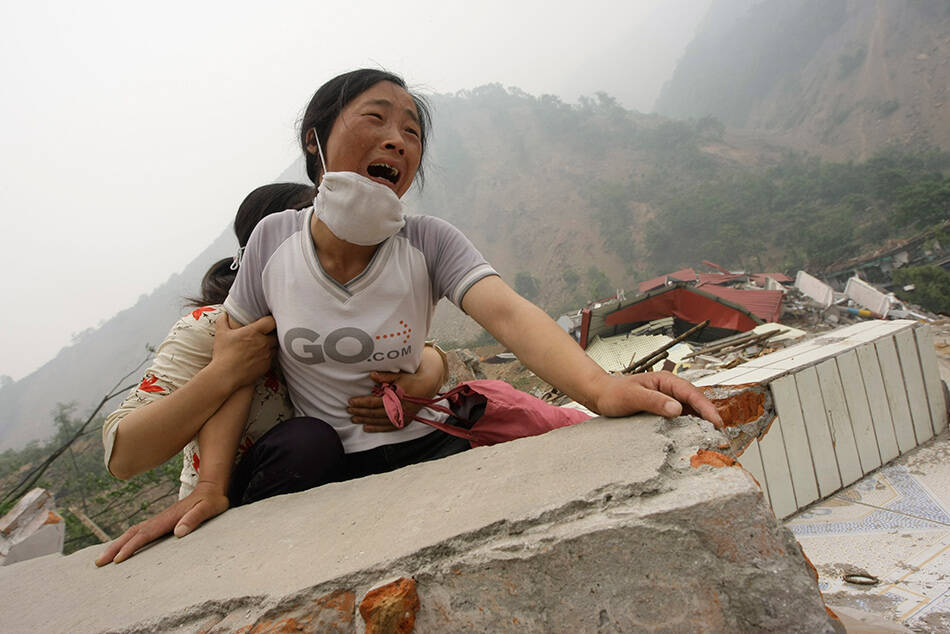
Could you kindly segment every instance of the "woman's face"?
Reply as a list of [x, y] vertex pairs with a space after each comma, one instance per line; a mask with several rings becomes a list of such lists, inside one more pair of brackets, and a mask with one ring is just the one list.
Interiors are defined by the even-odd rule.
[[[414, 101], [406, 90], [388, 81], [383, 81], [374, 85], [352, 100], [341, 112], [332, 126], [325, 148], [328, 171], [349, 171], [357, 173], [389, 187], [400, 197], [409, 189], [419, 166], [421, 154], [421, 141], [418, 114]], [[315, 143], [307, 149], [317, 151]]]

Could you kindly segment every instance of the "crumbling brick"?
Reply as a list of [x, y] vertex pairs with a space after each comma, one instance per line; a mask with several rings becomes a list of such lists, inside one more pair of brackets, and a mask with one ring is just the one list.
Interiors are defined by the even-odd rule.
[[735, 387], [741, 390], [724, 398], [715, 398], [711, 399], [722, 419], [724, 426], [733, 427], [751, 422], [764, 415], [765, 394], [764, 390], [748, 389], [762, 387], [755, 384]]
[[696, 468], [701, 466], [724, 467], [729, 467], [738, 465], [736, 460], [722, 453], [712, 450], [698, 449], [696, 454], [691, 457], [690, 462], [691, 467]]
[[723, 425], [720, 429], [729, 441], [729, 447], [719, 447], [734, 457], [739, 457], [753, 440], [762, 437], [775, 417], [775, 411], [770, 390], [767, 384], [751, 383], [738, 385], [702, 387], [704, 394], [712, 401], [723, 421]]
[[420, 606], [415, 579], [403, 577], [393, 582], [372, 590], [366, 594], [359, 607], [360, 613], [366, 623], [366, 634], [407, 634], [413, 631], [417, 612]]

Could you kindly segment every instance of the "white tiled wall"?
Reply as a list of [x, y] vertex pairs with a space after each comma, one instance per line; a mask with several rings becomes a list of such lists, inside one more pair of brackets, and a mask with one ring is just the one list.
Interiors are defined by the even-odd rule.
[[753, 360], [722, 373], [703, 378], [697, 385], [769, 384], [778, 416], [766, 433], [747, 448], [739, 460], [759, 480], [778, 517], [783, 518], [821, 498], [826, 497], [937, 435], [947, 427], [947, 414], [930, 327], [910, 320], [875, 321], [857, 323], [792, 347]]

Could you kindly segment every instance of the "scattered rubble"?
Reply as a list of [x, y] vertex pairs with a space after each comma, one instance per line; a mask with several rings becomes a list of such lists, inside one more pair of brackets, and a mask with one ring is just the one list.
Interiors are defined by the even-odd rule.
[[20, 499], [17, 503], [0, 521], [0, 565], [7, 565], [41, 556], [62, 552], [65, 533], [65, 523], [62, 517], [56, 513], [53, 496], [43, 488], [34, 488]]

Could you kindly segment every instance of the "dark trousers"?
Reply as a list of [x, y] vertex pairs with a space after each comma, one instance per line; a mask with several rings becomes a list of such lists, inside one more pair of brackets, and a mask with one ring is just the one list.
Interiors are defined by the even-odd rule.
[[244, 455], [233, 472], [228, 496], [232, 507], [277, 495], [302, 491], [325, 484], [393, 470], [408, 465], [449, 456], [471, 448], [468, 441], [436, 430], [420, 438], [400, 443], [385, 445], [365, 451], [345, 454], [338, 435], [330, 425], [318, 419], [307, 417], [298, 417], [278, 424], [259, 439]]

